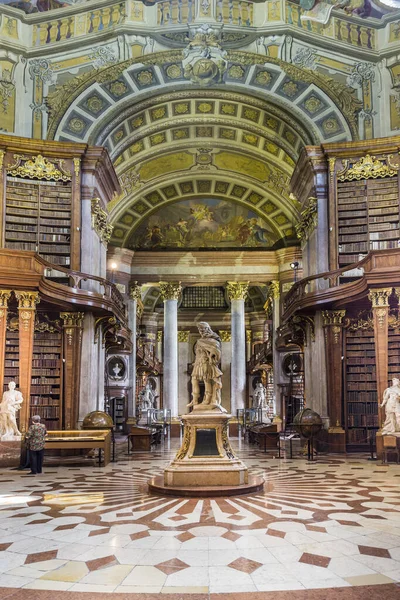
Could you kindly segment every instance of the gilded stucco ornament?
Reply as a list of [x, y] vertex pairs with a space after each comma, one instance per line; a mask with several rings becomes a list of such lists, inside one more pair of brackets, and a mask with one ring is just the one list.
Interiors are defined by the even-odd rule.
[[303, 241], [307, 239], [317, 224], [318, 214], [317, 203], [317, 199], [311, 196], [308, 200], [308, 205], [301, 213], [300, 221], [295, 225], [296, 233], [298, 238]]
[[183, 53], [184, 57], [182, 62], [184, 69], [184, 74], [185, 78], [189, 79], [194, 83], [202, 86], [206, 86], [223, 82], [223, 76], [227, 67], [227, 61], [225, 60], [226, 52], [222, 50], [220, 42], [221, 30], [221, 26], [214, 26], [212, 27], [208, 24], [203, 24], [199, 26], [190, 27], [190, 34], [189, 43]]
[[368, 154], [353, 164], [351, 168], [348, 168], [349, 163], [348, 159], [344, 161], [344, 169], [338, 175], [337, 179], [342, 182], [347, 181], [375, 178], [388, 177], [392, 177], [397, 175], [399, 170], [399, 166], [391, 164], [392, 155], [386, 156], [386, 164], [374, 156]]
[[113, 230], [113, 226], [109, 223], [109, 219], [108, 214], [101, 206], [99, 198], [93, 198], [91, 201], [92, 227], [96, 232], [103, 243], [107, 246], [112, 234]]
[[[33, 156], [31, 158], [22, 155], [14, 154], [15, 163], [7, 167], [7, 174], [16, 177], [23, 177], [59, 181], [71, 181], [71, 173], [63, 167], [64, 161], [61, 159], [56, 159], [52, 162], [41, 155]], [[56, 163], [59, 168], [56, 168]]]

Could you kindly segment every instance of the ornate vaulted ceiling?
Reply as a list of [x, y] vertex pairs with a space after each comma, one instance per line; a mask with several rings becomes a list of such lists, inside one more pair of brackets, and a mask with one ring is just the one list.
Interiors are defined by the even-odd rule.
[[356, 113], [360, 104], [349, 88], [323, 74], [300, 68], [275, 58], [231, 50], [224, 54], [226, 61], [223, 72], [206, 71], [211, 61], [204, 60], [205, 72], [194, 73], [184, 69], [182, 51], [173, 50], [134, 59], [102, 69], [96, 73], [85, 73], [52, 90], [47, 99], [50, 109], [48, 136], [63, 140], [85, 141], [107, 147], [117, 170], [123, 192], [108, 205], [114, 229], [112, 244], [125, 247], [137, 247], [135, 234], [156, 212], [159, 216], [165, 208], [180, 201], [196, 202], [201, 198], [221, 206], [225, 203], [241, 206], [249, 217], [261, 219], [257, 225], [270, 233], [270, 240], [281, 239], [281, 246], [294, 243], [294, 225], [298, 219], [297, 203], [289, 196], [289, 180], [302, 148], [325, 140], [342, 141], [357, 138]]

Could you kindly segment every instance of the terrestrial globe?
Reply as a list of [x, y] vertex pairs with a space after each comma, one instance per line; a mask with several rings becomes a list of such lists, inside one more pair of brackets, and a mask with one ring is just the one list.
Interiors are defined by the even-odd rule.
[[84, 417], [82, 424], [82, 429], [109, 429], [114, 427], [114, 423], [110, 415], [102, 411], [92, 411]]
[[315, 437], [319, 432], [322, 428], [323, 424], [321, 417], [316, 412], [309, 408], [305, 408], [300, 411], [294, 418], [293, 424], [297, 432], [303, 437], [309, 439]]

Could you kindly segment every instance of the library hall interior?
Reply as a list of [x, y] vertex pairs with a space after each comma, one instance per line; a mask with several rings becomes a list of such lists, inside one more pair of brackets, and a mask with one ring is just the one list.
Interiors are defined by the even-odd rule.
[[0, 0], [0, 600], [103, 600], [113, 595], [123, 600], [400, 600], [400, 0]]

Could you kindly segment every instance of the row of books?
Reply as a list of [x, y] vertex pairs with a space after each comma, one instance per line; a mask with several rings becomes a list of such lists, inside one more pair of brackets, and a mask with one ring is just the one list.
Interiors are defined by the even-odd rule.
[[347, 423], [349, 427], [379, 427], [378, 415], [370, 415], [348, 415]]
[[347, 402], [372, 402], [376, 403], [378, 399], [377, 396], [377, 391], [371, 391], [367, 392], [361, 391], [347, 391]]
[[59, 400], [55, 398], [51, 397], [32, 395], [31, 393], [30, 400], [30, 404], [36, 406], [59, 406]]
[[32, 405], [31, 408], [31, 415], [36, 414], [40, 416], [45, 419], [58, 419], [59, 417], [59, 406], [44, 406]]
[[370, 384], [374, 382], [362, 382], [364, 381], [354, 382], [348, 381], [347, 384], [347, 389], [350, 391], [359, 391], [357, 390], [373, 391]]
[[59, 367], [60, 360], [38, 360], [34, 359], [32, 362], [32, 366], [35, 367], [45, 368], [48, 367]]
[[347, 432], [347, 440], [349, 444], [365, 444], [365, 445], [369, 444], [370, 436], [371, 438], [372, 433], [366, 429], [349, 429]]
[[31, 385], [31, 393], [34, 394], [55, 394], [59, 392], [59, 384], [50, 385], [48, 384], [42, 385]]

